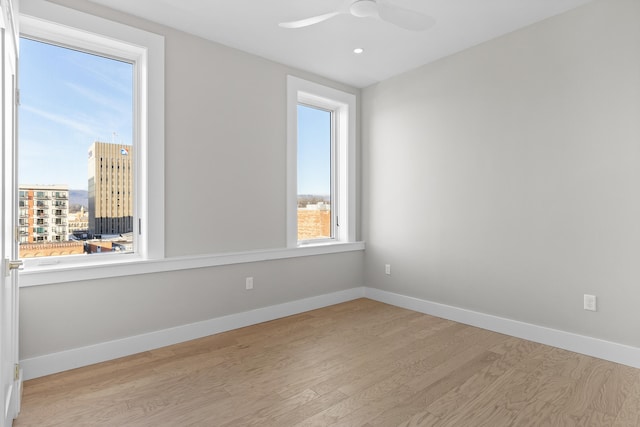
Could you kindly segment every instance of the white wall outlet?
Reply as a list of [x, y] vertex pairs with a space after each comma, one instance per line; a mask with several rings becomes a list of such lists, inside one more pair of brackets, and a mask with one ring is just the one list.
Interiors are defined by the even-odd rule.
[[391, 265], [389, 264], [385, 264], [385, 274], [387, 275], [391, 275]]
[[584, 310], [595, 311], [597, 311], [597, 301], [596, 296], [592, 295], [584, 294]]
[[252, 290], [254, 287], [254, 282], [253, 277], [247, 277], [245, 282], [246, 290]]

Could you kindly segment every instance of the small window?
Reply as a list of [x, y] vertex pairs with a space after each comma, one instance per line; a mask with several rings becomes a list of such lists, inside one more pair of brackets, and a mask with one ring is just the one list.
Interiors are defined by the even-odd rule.
[[297, 139], [297, 240], [301, 242], [333, 238], [335, 234], [334, 229], [335, 221], [332, 214], [335, 210], [335, 193], [333, 189], [332, 156], [334, 151], [333, 124], [333, 111], [323, 109], [298, 103]]
[[288, 137], [287, 242], [289, 247], [312, 244], [346, 242], [355, 242], [355, 125], [356, 103], [355, 95], [289, 76], [288, 81]]

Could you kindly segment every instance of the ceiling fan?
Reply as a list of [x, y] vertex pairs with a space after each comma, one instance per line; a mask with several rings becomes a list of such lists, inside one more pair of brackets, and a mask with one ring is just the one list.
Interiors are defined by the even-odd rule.
[[382, 20], [408, 30], [417, 31], [422, 31], [431, 28], [435, 23], [435, 19], [419, 12], [389, 3], [384, 0], [348, 0], [343, 6], [334, 11], [323, 14], [289, 22], [283, 22], [278, 25], [283, 28], [292, 29], [310, 26], [325, 21], [338, 15], [347, 14], [360, 18], [374, 18]]

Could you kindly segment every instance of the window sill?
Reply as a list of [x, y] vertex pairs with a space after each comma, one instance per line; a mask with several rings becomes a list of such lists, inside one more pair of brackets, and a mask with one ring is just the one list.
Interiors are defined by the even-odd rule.
[[224, 254], [186, 257], [167, 258], [156, 260], [134, 260], [115, 263], [103, 263], [76, 265], [59, 265], [30, 270], [26, 269], [20, 273], [20, 287], [24, 287], [62, 283], [143, 274], [155, 273], [238, 264], [293, 258], [365, 250], [365, 242], [355, 242], [353, 243], [333, 243], [309, 244], [295, 248], [273, 249]]

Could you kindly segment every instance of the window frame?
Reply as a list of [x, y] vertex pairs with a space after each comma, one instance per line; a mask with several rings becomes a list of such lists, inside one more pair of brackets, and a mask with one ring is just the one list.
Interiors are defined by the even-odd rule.
[[97, 256], [75, 255], [24, 259], [25, 270], [20, 274], [27, 275], [32, 272], [51, 274], [54, 282], [74, 280], [80, 270], [102, 271], [94, 277], [109, 277], [105, 269], [94, 270], [96, 266], [115, 266], [145, 260], [164, 259], [164, 37], [98, 17], [40, 0], [32, 0], [22, 4], [20, 20], [20, 36], [60, 46], [129, 62], [134, 64], [134, 139], [133, 143], [140, 154], [136, 156], [134, 183], [135, 187], [134, 208], [134, 252], [127, 254], [104, 254]]
[[[335, 239], [338, 230], [336, 218], [338, 212], [339, 200], [339, 187], [336, 183], [336, 160], [337, 144], [336, 129], [337, 117], [335, 106], [333, 105], [320, 106], [320, 101], [313, 104], [303, 95], [301, 100], [299, 99], [297, 106], [297, 112], [301, 106], [329, 113], [330, 123], [329, 138], [330, 136], [330, 203], [330, 237], [323, 237], [312, 239], [298, 239], [297, 245], [300, 246], [314, 244], [332, 243]], [[297, 117], [296, 122], [296, 163], [299, 158], [297, 148], [298, 124], [299, 122]], [[298, 168], [296, 164], [296, 178], [298, 174]], [[298, 196], [296, 193], [296, 207], [298, 202]], [[296, 239], [298, 233], [296, 227]], [[299, 216], [296, 211], [296, 218]]]
[[[327, 245], [339, 243], [351, 243], [356, 241], [356, 95], [293, 76], [287, 76], [287, 233], [287, 247], [291, 248], [315, 245]], [[297, 177], [298, 117], [297, 110], [299, 104], [332, 112], [332, 178], [332, 217], [333, 238], [298, 241], [297, 202]]]

